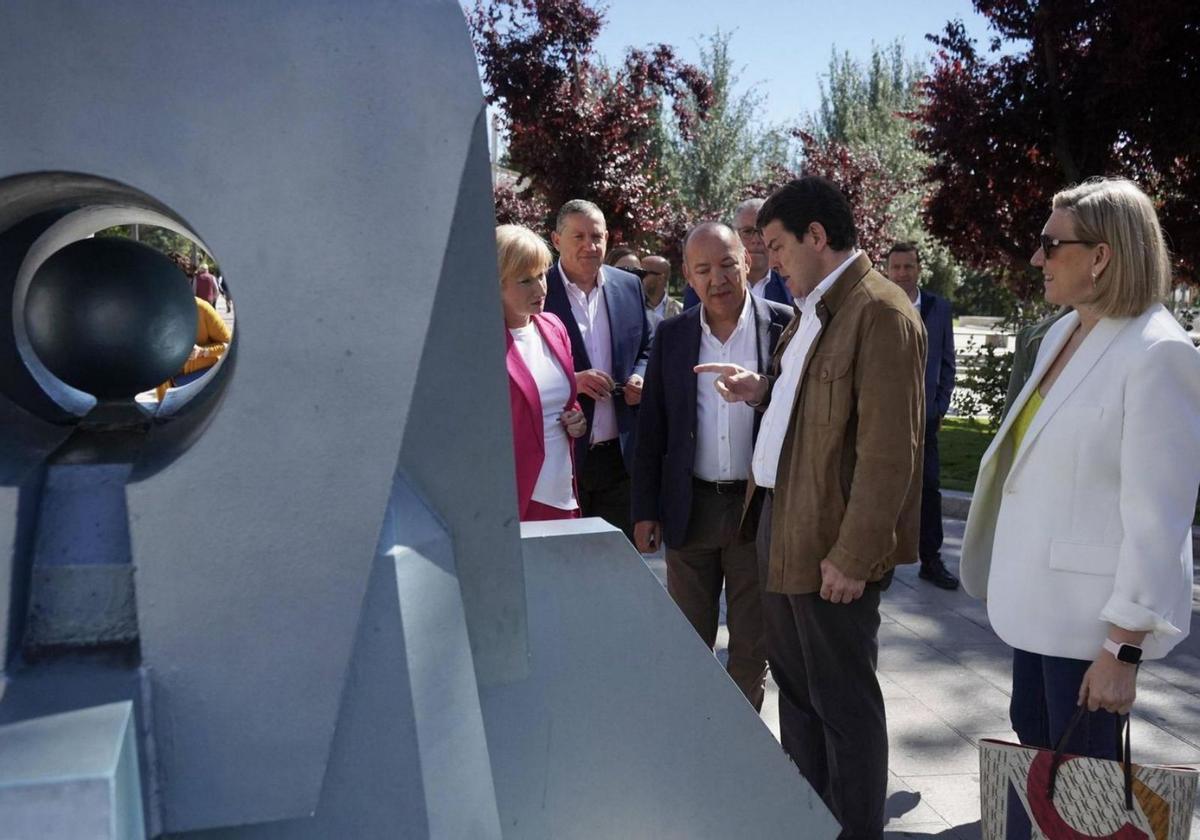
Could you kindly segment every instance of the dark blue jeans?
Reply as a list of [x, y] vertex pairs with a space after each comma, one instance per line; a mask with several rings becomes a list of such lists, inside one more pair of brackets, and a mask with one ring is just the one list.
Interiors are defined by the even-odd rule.
[[[1020, 742], [1025, 745], [1051, 749], [1055, 747], [1076, 712], [1079, 688], [1091, 661], [1041, 655], [1014, 649], [1012, 694], [1010, 709], [1010, 720]], [[1065, 747], [1065, 752], [1075, 755], [1116, 760], [1118, 756], [1117, 715], [1104, 711], [1088, 712], [1075, 728]], [[1010, 789], [1008, 800], [1008, 839], [1014, 840], [1030, 838], [1030, 825], [1016, 794]]]

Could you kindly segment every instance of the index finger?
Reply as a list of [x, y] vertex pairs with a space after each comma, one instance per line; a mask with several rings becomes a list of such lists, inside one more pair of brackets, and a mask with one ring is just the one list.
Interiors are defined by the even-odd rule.
[[743, 369], [738, 365], [719, 363], [705, 363], [696, 365], [693, 369], [695, 373], [714, 373], [722, 375], [731, 376], [740, 372]]

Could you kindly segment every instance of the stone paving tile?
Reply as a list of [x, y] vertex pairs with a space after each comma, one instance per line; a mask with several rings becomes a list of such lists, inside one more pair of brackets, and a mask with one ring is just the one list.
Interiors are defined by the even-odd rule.
[[1011, 673], [1012, 649], [1002, 643], [997, 642], [989, 645], [955, 646], [950, 644], [938, 644], [933, 647], [951, 658], [957, 663], [983, 679], [1007, 696], [1011, 696]]
[[881, 625], [878, 636], [879, 646], [878, 670], [886, 674], [894, 671], [921, 670], [954, 667], [954, 660], [925, 642], [912, 631], [897, 623]]
[[[982, 627], [990, 630], [990, 621], [988, 617], [986, 605], [980, 601], [972, 599], [968, 596], [968, 600], [956, 602], [952, 608], [954, 612]], [[997, 637], [995, 641], [1000, 641]]]
[[917, 699], [894, 699], [887, 704], [887, 718], [889, 734], [889, 769], [897, 775], [911, 782], [912, 777], [977, 772], [978, 768], [977, 748], [966, 738], [944, 722]]
[[951, 827], [937, 812], [933, 810], [913, 783], [889, 772], [888, 796], [885, 808], [885, 830], [893, 830], [919, 826], [927, 826], [940, 823], [943, 829]]
[[889, 678], [908, 692], [942, 721], [960, 734], [972, 734], [992, 732], [1005, 728], [1009, 721], [1008, 713], [1009, 697], [978, 675], [961, 668], [948, 668], [943, 670], [895, 672]]
[[1171, 732], [1154, 724], [1135, 709], [1131, 742], [1131, 750], [1134, 760], [1141, 763], [1200, 766], [1200, 748], [1181, 739]]
[[1200, 656], [1176, 650], [1167, 659], [1148, 662], [1142, 666], [1141, 672], [1150, 674], [1194, 695], [1200, 696]]
[[911, 694], [885, 673], [881, 672], [877, 672], [877, 676], [885, 703], [891, 699], [900, 698], [912, 698]]
[[977, 772], [971, 773], [917, 777], [903, 780], [920, 792], [922, 800], [939, 817], [952, 826], [968, 825], [980, 821], [980, 780]]
[[991, 630], [983, 627], [953, 610], [941, 608], [923, 608], [904, 604], [888, 607], [888, 614], [898, 623], [911, 630], [924, 640], [933, 645], [982, 645], [993, 644], [999, 640]]
[[[1138, 676], [1137, 697], [1134, 708], [1135, 722], [1140, 719], [1166, 730], [1188, 744], [1188, 752], [1195, 753], [1200, 751], [1200, 698], [1159, 678], [1153, 674], [1147, 673]], [[1196, 758], [1176, 758], [1171, 760], [1177, 763], [1193, 763], [1200, 760]], [[1133, 736], [1138, 738], [1138, 729], [1135, 725]]]

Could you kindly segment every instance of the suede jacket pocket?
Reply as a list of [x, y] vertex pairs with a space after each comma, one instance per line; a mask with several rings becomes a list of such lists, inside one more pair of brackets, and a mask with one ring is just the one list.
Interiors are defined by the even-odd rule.
[[804, 420], [822, 426], [844, 424], [850, 413], [853, 400], [853, 384], [849, 375], [853, 366], [853, 356], [849, 353], [815, 353], [810, 360], [806, 373], [804, 387]]

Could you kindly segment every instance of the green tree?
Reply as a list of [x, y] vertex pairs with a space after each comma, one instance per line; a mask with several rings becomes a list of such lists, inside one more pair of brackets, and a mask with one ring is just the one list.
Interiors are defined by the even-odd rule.
[[821, 83], [821, 106], [808, 120], [808, 131], [821, 142], [841, 143], [859, 152], [872, 153], [886, 172], [902, 185], [886, 210], [892, 221], [887, 232], [890, 238], [915, 241], [920, 248], [925, 273], [922, 284], [951, 299], [962, 278], [962, 270], [952, 254], [926, 230], [920, 213], [932, 186], [922, 180], [932, 160], [917, 147], [912, 116], [922, 104], [923, 63], [907, 55], [899, 40], [885, 46], [874, 45], [866, 62], [855, 59], [849, 52], [833, 49], [827, 74]]
[[[786, 165], [791, 143], [783, 129], [763, 124], [761, 117], [765, 96], [755, 86], [739, 94], [735, 90], [739, 80], [730, 55], [731, 34], [718, 31], [709, 37], [707, 46], [701, 49], [700, 70], [710, 80], [712, 98], [707, 107], [707, 118], [694, 120], [689, 135], [683, 134], [667, 116], [671, 112], [665, 106], [661, 108], [659, 143], [668, 181], [685, 209], [695, 218], [726, 218], [735, 204], [745, 196], [748, 185], [760, 180], [771, 165]], [[699, 111], [699, 105], [690, 96], [684, 106], [691, 112]]]

